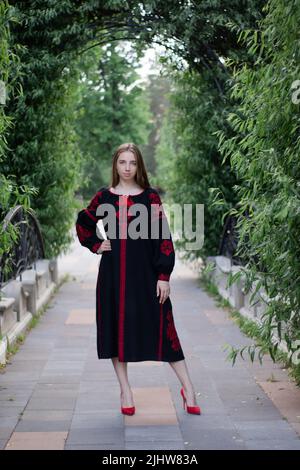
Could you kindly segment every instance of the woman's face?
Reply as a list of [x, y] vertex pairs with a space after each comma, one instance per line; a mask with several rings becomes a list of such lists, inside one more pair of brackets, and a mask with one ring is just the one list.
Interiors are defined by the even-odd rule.
[[127, 182], [134, 180], [137, 170], [137, 165], [136, 158], [134, 153], [130, 151], [123, 151], [119, 156], [117, 162], [117, 169], [120, 179], [122, 179]]

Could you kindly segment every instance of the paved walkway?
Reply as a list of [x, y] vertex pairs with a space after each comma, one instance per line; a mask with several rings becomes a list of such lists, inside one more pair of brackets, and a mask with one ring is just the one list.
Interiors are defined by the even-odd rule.
[[110, 359], [97, 360], [94, 299], [99, 258], [82, 247], [75, 240], [69, 254], [59, 259], [60, 276], [69, 271], [72, 277], [69, 282], [63, 284], [37, 326], [29, 334], [0, 376], [0, 449], [143, 449], [147, 450], [172, 449], [300, 449], [300, 441], [296, 430], [300, 431], [300, 392], [287, 378], [286, 372], [267, 359], [262, 366], [241, 360], [232, 368], [223, 349], [225, 343], [244, 345], [248, 342], [224, 311], [215, 306], [214, 301], [198, 287], [195, 273], [177, 260], [171, 280], [171, 294], [175, 322], [203, 415], [188, 415], [183, 409], [179, 381], [168, 363], [148, 361], [128, 364], [129, 376], [133, 391], [136, 409], [135, 416], [123, 416], [120, 412], [119, 385]]

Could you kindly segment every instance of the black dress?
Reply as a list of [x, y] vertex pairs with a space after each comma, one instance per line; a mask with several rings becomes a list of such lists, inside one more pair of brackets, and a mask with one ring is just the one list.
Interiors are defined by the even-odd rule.
[[[98, 190], [87, 207], [78, 213], [76, 223], [76, 231], [80, 243], [96, 254], [104, 239], [97, 226], [98, 219], [103, 219], [103, 227], [107, 237], [111, 242], [111, 251], [104, 251], [101, 256], [97, 280], [96, 297], [97, 353], [99, 359], [118, 357], [120, 362], [153, 361], [166, 361], [171, 362], [185, 359], [175, 327], [170, 296], [163, 303], [159, 303], [159, 297], [156, 293], [157, 280], [169, 280], [175, 264], [175, 253], [171, 233], [167, 239], [162, 229], [163, 223], [169, 227], [158, 191], [150, 187], [135, 195], [120, 196], [114, 193], [107, 186]], [[147, 208], [148, 227], [147, 232], [148, 238], [141, 236], [135, 239], [129, 235], [129, 225], [140, 213], [135, 213], [129, 208], [135, 204], [142, 204]], [[113, 219], [104, 220], [108, 213], [105, 209], [109, 206], [112, 210], [116, 229], [115, 236], [110, 236], [111, 232], [107, 229]], [[158, 238], [151, 238], [151, 227], [155, 224], [159, 225]]]

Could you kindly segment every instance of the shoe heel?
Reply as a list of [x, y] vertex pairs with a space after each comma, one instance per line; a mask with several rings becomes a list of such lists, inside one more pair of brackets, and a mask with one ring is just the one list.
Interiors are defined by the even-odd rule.
[[184, 394], [183, 388], [181, 388], [180, 392], [182, 396], [183, 400], [183, 408], [186, 409], [189, 414], [196, 414], [200, 415], [201, 413], [201, 408], [198, 406], [188, 406], [186, 402], [186, 398]]

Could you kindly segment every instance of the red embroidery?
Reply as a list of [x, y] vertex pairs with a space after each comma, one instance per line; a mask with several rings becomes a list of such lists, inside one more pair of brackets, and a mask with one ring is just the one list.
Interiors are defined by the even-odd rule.
[[149, 196], [150, 201], [151, 205], [151, 216], [153, 221], [159, 219], [165, 218], [165, 216], [164, 209], [162, 205], [161, 200], [158, 194], [154, 193], [150, 193]]
[[158, 276], [158, 280], [169, 281], [170, 275], [168, 274], [160, 273]]
[[168, 256], [174, 251], [174, 249], [173, 244], [171, 240], [163, 240], [161, 244], [160, 245], [160, 251], [164, 254]]
[[180, 342], [177, 334], [175, 326], [173, 317], [172, 312], [173, 311], [169, 310], [166, 317], [168, 321], [167, 332], [167, 338], [172, 342], [171, 347], [176, 351], [180, 350], [181, 348]]
[[134, 216], [129, 213], [130, 211], [130, 207], [134, 204], [135, 204], [133, 200], [129, 197], [125, 198], [124, 197], [120, 204], [119, 200], [115, 201], [118, 206], [124, 208], [116, 211], [116, 216], [119, 220], [120, 218], [120, 212], [121, 214], [121, 223], [125, 222], [125, 219], [124, 212], [122, 212], [127, 205], [127, 223], [129, 223], [133, 217]]
[[121, 236], [123, 237], [120, 241], [120, 273], [119, 296], [119, 322], [118, 326], [119, 328], [118, 345], [119, 359], [124, 362], [125, 335], [125, 318], [126, 310], [125, 306], [126, 278], [126, 237], [124, 238], [127, 228], [123, 222], [121, 229]]
[[102, 243], [103, 242], [98, 242], [94, 244], [92, 248], [92, 251], [95, 253], [97, 253], [97, 251], [100, 247]]
[[87, 208], [89, 210], [95, 211], [96, 213], [97, 208], [99, 205], [99, 199], [102, 195], [102, 191], [101, 191], [97, 193], [96, 194], [91, 201]]
[[82, 242], [87, 238], [93, 235], [93, 232], [89, 230], [78, 224], [77, 223], [76, 228], [79, 240]]
[[161, 205], [161, 200], [158, 194], [154, 193], [150, 193], [149, 196], [151, 203], [152, 204], [157, 204]]
[[120, 205], [124, 207], [125, 206], [129, 207], [133, 205], [134, 203], [134, 202], [130, 197], [129, 195], [127, 198], [122, 198], [121, 203], [121, 205], [119, 200], [116, 201], [116, 205], [120, 206]]
[[158, 358], [159, 361], [163, 360], [162, 359], [162, 354], [163, 336], [163, 305], [164, 304], [160, 303], [160, 326], [159, 341]]
[[158, 219], [162, 219], [166, 217], [165, 216], [164, 210], [162, 206], [158, 206], [157, 204], [151, 204], [151, 212], [152, 220], [154, 221]]
[[87, 208], [85, 209], [84, 210], [84, 211], [88, 216], [90, 218], [95, 222], [99, 221], [98, 220]]

